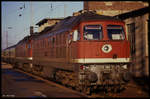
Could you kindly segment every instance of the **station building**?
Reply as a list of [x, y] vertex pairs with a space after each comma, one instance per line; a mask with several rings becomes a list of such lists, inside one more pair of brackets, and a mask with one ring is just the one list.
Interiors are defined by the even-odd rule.
[[45, 28], [49, 27], [50, 28], [51, 27], [63, 19], [64, 18], [45, 18], [41, 20], [35, 25], [38, 25], [38, 32], [42, 32]]
[[148, 3], [149, 2], [137, 1], [105, 1], [107, 2], [101, 1], [84, 1], [84, 10], [91, 10], [95, 11], [100, 14], [105, 15], [113, 16], [116, 15], [132, 11], [142, 8], [149, 6]]
[[149, 30], [148, 26], [149, 22], [149, 14], [148, 12], [149, 6], [148, 2], [138, 1], [112, 1], [108, 2], [100, 1], [85, 1], [84, 4], [84, 10], [88, 10], [88, 11], [92, 10], [101, 15], [105, 15], [117, 17], [123, 20], [125, 23], [126, 24], [127, 38], [130, 42], [131, 44], [130, 49], [131, 47], [131, 60], [132, 62], [130, 70], [131, 74], [135, 77], [138, 77], [149, 76], [149, 53], [148, 49], [149, 49], [148, 43], [149, 45], [148, 38]]

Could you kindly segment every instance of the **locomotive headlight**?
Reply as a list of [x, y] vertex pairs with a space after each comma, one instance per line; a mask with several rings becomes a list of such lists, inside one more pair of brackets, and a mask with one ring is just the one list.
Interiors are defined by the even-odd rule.
[[108, 53], [112, 50], [112, 46], [110, 44], [106, 44], [102, 46], [102, 51], [106, 53]]
[[110, 69], [110, 65], [107, 65], [103, 68], [107, 69]]
[[30, 60], [32, 60], [32, 57], [27, 58]]
[[108, 51], [109, 49], [108, 45], [107, 47], [106, 45], [104, 48], [105, 51]]
[[122, 68], [127, 69], [127, 65], [123, 65]]

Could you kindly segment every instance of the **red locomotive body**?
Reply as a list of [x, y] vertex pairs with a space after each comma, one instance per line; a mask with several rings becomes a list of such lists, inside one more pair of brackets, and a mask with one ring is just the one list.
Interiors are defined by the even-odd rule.
[[33, 67], [41, 73], [42, 76], [51, 77], [65, 84], [73, 86], [77, 88], [82, 86], [86, 86], [84, 90], [88, 91], [89, 86], [112, 85], [112, 84], [121, 86], [129, 80], [128, 66], [130, 62], [130, 55], [129, 42], [127, 41], [125, 27], [124, 23], [121, 20], [106, 16], [101, 16], [94, 13], [84, 13], [78, 16], [68, 17], [61, 21], [48, 31], [43, 33], [34, 39], [33, 50]]
[[[80, 24], [81, 30], [80, 29], [81, 37], [79, 42], [73, 42], [69, 45], [72, 47], [71, 54], [70, 58], [71, 57], [73, 57], [73, 61], [75, 62], [84, 63], [118, 63], [127, 62], [128, 64], [129, 60], [130, 53], [129, 50], [129, 43], [126, 38], [125, 32], [124, 23], [119, 21], [120, 22], [114, 21], [93, 21], [91, 22], [84, 22]], [[84, 26], [86, 26], [87, 25], [91, 26], [98, 25], [104, 28], [101, 31], [100, 29], [102, 37], [100, 38], [93, 38], [89, 40], [85, 39], [84, 38]], [[116, 34], [119, 30], [121, 34], [122, 31], [123, 33], [123, 39], [114, 39], [114, 40], [109, 38], [108, 35], [108, 25], [114, 26], [118, 26], [116, 27], [112, 27], [115, 28], [111, 31], [116, 31]], [[106, 47], [109, 46], [110, 51], [105, 51], [104, 46]], [[119, 28], [122, 28], [122, 30], [117, 29]], [[76, 50], [73, 49], [77, 48], [76, 49]], [[113, 35], [115, 35], [114, 33]], [[119, 33], [118, 35], [120, 35]]]

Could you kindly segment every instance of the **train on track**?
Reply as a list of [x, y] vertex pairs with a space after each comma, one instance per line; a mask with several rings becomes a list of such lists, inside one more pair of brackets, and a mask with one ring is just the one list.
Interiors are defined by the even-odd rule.
[[62, 84], [70, 86], [85, 93], [89, 94], [93, 89], [102, 88], [108, 89], [110, 90], [115, 89], [119, 89], [125, 86], [130, 79], [130, 74], [128, 69], [130, 65], [130, 44], [127, 39], [127, 35], [125, 30], [125, 23], [119, 19], [109, 16], [99, 15], [93, 12], [86, 12], [76, 16], [70, 16], [65, 18], [56, 24], [51, 27], [40, 33], [35, 33], [29, 36], [27, 36], [15, 45], [7, 48], [2, 52], [2, 60], [9, 63], [13, 64], [14, 68], [19, 68], [32, 73], [37, 74], [44, 77], [50, 78], [62, 83]]

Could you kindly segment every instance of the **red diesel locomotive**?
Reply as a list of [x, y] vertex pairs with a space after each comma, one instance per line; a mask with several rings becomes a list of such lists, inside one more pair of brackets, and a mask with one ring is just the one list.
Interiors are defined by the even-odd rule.
[[[42, 76], [52, 78], [66, 85], [71, 86], [86, 93], [90, 93], [91, 89], [95, 89], [101, 87], [108, 89], [120, 89], [126, 84], [129, 79], [129, 69], [128, 71], [130, 60], [130, 46], [126, 36], [125, 26], [124, 22], [116, 18], [108, 16], [99, 15], [93, 12], [87, 12], [81, 14], [77, 16], [68, 17], [62, 20], [56, 24], [52, 27], [42, 32], [38, 35], [33, 38], [31, 34], [32, 40], [32, 56], [30, 56], [32, 61], [26, 63], [30, 63], [30, 66], [26, 66], [29, 70], [33, 72]], [[19, 50], [23, 49], [19, 48]]]
[[87, 12], [77, 16], [68, 17], [56, 24], [53, 28], [46, 32], [42, 33], [38, 37], [34, 38], [33, 49], [33, 68], [39, 71], [42, 75], [53, 78], [58, 81], [66, 85], [69, 85], [82, 90], [89, 93], [92, 87], [93, 89], [102, 85], [106, 87], [105, 85], [115, 85], [120, 88], [129, 80], [129, 76], [128, 67], [130, 60], [129, 42], [127, 40], [125, 29], [125, 23], [120, 20], [112, 17], [106, 16], [98, 15], [92, 12]]

